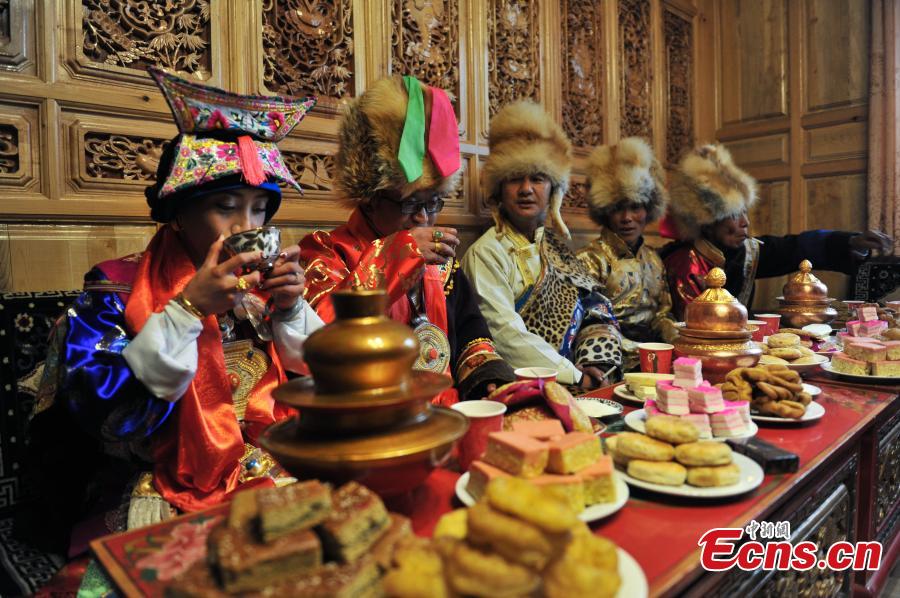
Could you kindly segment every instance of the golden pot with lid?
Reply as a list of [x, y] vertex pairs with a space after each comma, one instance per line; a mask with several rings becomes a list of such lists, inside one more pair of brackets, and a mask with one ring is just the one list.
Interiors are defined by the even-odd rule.
[[685, 328], [692, 330], [726, 331], [743, 332], [747, 331], [747, 309], [725, 288], [726, 278], [724, 271], [719, 268], [713, 268], [705, 277], [707, 288], [703, 293], [687, 305], [685, 313]]
[[802, 260], [799, 266], [799, 271], [793, 276], [788, 281], [783, 287], [783, 298], [785, 302], [827, 302], [831, 300], [828, 296], [828, 289], [826, 285], [812, 273], [812, 263], [808, 260]]

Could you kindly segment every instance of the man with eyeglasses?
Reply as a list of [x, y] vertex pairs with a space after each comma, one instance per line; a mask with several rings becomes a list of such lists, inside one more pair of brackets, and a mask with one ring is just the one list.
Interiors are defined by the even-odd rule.
[[540, 366], [556, 369], [560, 383], [591, 389], [610, 383], [618, 375], [622, 362], [621, 336], [609, 302], [601, 292], [599, 281], [591, 275], [565, 243], [569, 233], [560, 215], [562, 199], [568, 186], [571, 163], [571, 144], [562, 130], [539, 105], [524, 100], [506, 106], [491, 120], [489, 138], [490, 153], [484, 167], [484, 189], [496, 224], [473, 244], [462, 260], [462, 266], [477, 292], [482, 312], [489, 325], [499, 352], [514, 368]]
[[435, 221], [444, 204], [444, 198], [455, 189], [460, 173], [458, 125], [445, 91], [424, 85], [410, 76], [378, 80], [364, 95], [352, 102], [340, 125], [336, 183], [352, 210], [348, 223], [330, 232], [316, 231], [301, 240], [301, 262], [306, 266], [306, 299], [326, 323], [335, 318], [330, 296], [333, 291], [351, 288], [385, 288], [388, 295], [388, 316], [413, 327], [422, 347], [415, 368], [453, 375], [455, 389], [436, 400], [445, 405], [459, 400], [480, 399], [499, 385], [514, 380], [512, 369], [498, 356], [472, 290], [455, 257], [459, 241], [455, 228], [435, 226]]

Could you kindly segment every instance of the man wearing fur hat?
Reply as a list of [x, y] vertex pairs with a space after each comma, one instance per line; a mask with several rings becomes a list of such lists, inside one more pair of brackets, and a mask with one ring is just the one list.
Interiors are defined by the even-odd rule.
[[[496, 224], [473, 244], [462, 260], [462, 266], [476, 290], [484, 316], [490, 326], [500, 352], [513, 367], [540, 366], [557, 369], [559, 382], [591, 388], [605, 384], [622, 364], [621, 339], [609, 302], [600, 292], [600, 286], [565, 244], [569, 234], [560, 214], [561, 203], [568, 186], [571, 163], [571, 144], [563, 131], [539, 105], [526, 100], [507, 105], [491, 120], [489, 138], [490, 153], [484, 168], [484, 187]], [[543, 228], [549, 212], [550, 227]]]
[[728, 151], [720, 144], [708, 144], [697, 148], [685, 156], [671, 178], [669, 216], [660, 231], [674, 226], [679, 242], [668, 245], [662, 251], [676, 318], [682, 319], [686, 305], [705, 290], [704, 276], [714, 267], [723, 268], [727, 277], [726, 289], [744, 305], [752, 305], [756, 278], [774, 277], [795, 272], [802, 259], [810, 260], [816, 269], [852, 274], [860, 261], [872, 250], [890, 252], [891, 238], [876, 230], [862, 233], [821, 230], [809, 231], [795, 235], [750, 237], [748, 213], [757, 201], [756, 181], [734, 164]]
[[459, 242], [454, 229], [433, 226], [447, 196], [455, 189], [460, 171], [458, 127], [451, 103], [443, 90], [423, 85], [413, 77], [381, 78], [362, 96], [350, 104], [341, 122], [336, 160], [338, 186], [353, 210], [348, 223], [330, 232], [317, 231], [301, 240], [301, 260], [306, 266], [306, 298], [325, 322], [335, 318], [330, 295], [333, 291], [352, 288], [385, 288], [388, 296], [387, 315], [414, 328], [422, 348], [416, 368], [453, 375], [456, 390], [443, 394], [438, 401], [446, 405], [459, 399], [480, 399], [497, 386], [515, 379], [510, 367], [498, 356], [468, 281], [454, 256]]
[[643, 232], [646, 225], [658, 220], [664, 213], [669, 200], [664, 181], [664, 171], [647, 143], [642, 138], [630, 137], [612, 146], [600, 146], [591, 153], [588, 160], [589, 193], [588, 198], [590, 216], [601, 228], [600, 236], [578, 252], [578, 256], [601, 283], [613, 306], [614, 313], [622, 330], [623, 344], [628, 356], [626, 370], [637, 362], [637, 343], [663, 340], [669, 343], [677, 334], [671, 312], [671, 300], [662, 261], [655, 249], [644, 243]]

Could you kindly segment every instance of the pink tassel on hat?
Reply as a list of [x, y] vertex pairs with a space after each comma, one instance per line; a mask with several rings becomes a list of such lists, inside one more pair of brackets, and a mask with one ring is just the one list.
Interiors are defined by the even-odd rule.
[[431, 86], [432, 96], [432, 106], [427, 149], [428, 153], [441, 176], [446, 177], [457, 171], [461, 165], [460, 156], [458, 127], [451, 103], [445, 91]]
[[258, 186], [266, 181], [266, 174], [255, 143], [251, 136], [243, 135], [237, 138], [238, 146], [238, 154], [244, 179], [250, 186]]

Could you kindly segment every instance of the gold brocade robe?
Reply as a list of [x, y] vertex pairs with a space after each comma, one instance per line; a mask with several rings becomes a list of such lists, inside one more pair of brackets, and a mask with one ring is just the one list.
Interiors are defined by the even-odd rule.
[[603, 291], [612, 303], [614, 314], [619, 322], [623, 337], [623, 348], [627, 352], [626, 367], [632, 367], [637, 364], [637, 343], [659, 341], [672, 342], [677, 334], [671, 311], [672, 305], [662, 260], [654, 249], [642, 241], [635, 254], [619, 236], [604, 227], [599, 237], [578, 251], [577, 255], [603, 286]]

